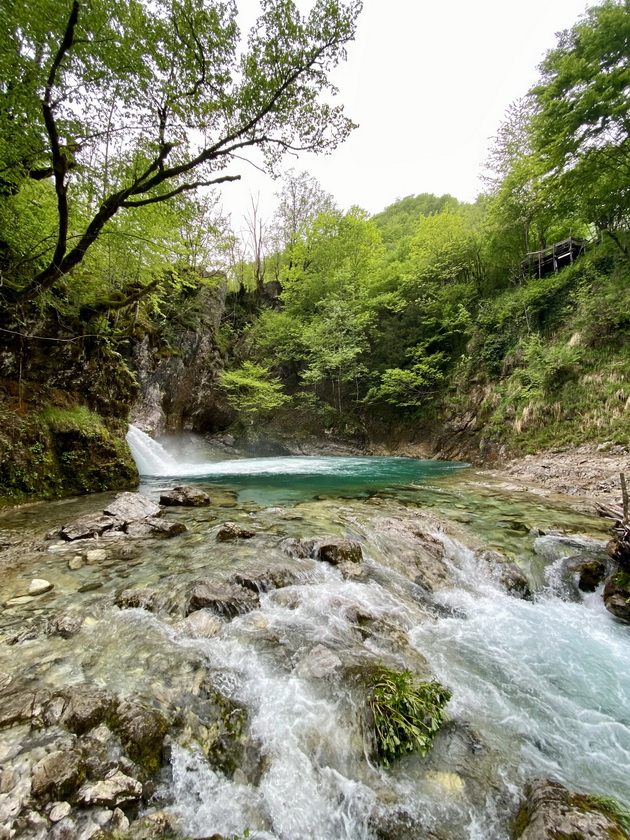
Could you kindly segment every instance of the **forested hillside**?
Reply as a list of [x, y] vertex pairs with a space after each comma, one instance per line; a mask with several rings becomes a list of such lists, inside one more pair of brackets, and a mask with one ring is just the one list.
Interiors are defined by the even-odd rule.
[[[238, 237], [207, 187], [236, 178], [231, 169], [242, 150], [255, 145], [276, 174], [283, 153], [295, 147], [327, 152], [348, 135], [353, 125], [340, 111], [316, 100], [329, 86], [323, 62], [337, 63], [353, 33], [360, 4], [319, 1], [307, 21], [289, 3], [271, 4], [249, 46], [238, 81], [231, 77], [238, 42], [233, 9], [210, 15], [198, 3], [152, 15], [148, 7], [114, 4], [119, 27], [104, 20], [101, 5], [46, 3], [48, 27], [39, 4], [13, 4], [3, 35], [0, 95], [0, 239], [3, 421], [2, 462], [11, 466], [6, 495], [63, 492], [58, 459], [50, 457], [51, 434], [119, 434], [137, 389], [126, 368], [135, 346], [149, 337], [155, 359], [178, 353], [182, 331], [204, 330], [203, 289], [225, 284], [228, 292], [220, 326], [213, 333], [215, 385], [237, 414], [223, 413], [236, 435], [301, 434], [305, 428], [396, 448], [398, 441], [429, 441], [433, 451], [477, 457], [591, 441], [628, 443], [630, 287], [630, 17], [625, 0], [610, 0], [594, 7], [559, 39], [540, 67], [540, 82], [510, 109], [498, 131], [486, 169], [486, 188], [473, 205], [447, 195], [411, 194], [371, 217], [357, 206], [343, 211], [307, 173], [285, 175], [275, 218], [263, 220], [249, 207], [247, 237]], [[578, 242], [575, 253], [543, 273], [538, 252], [571, 238]], [[104, 400], [96, 375], [109, 370], [118, 392]], [[175, 55], [179, 70], [173, 75], [159, 64], [161, 54]], [[85, 370], [96, 359], [92, 381], [77, 382], [76, 365]], [[112, 486], [112, 480], [92, 479], [82, 489]], [[200, 54], [200, 32], [213, 49]], [[107, 30], [108, 37], [96, 42], [89, 33]], [[68, 352], [46, 351], [60, 341]], [[112, 444], [109, 459], [125, 457]], [[119, 472], [129, 481], [128, 462]]]

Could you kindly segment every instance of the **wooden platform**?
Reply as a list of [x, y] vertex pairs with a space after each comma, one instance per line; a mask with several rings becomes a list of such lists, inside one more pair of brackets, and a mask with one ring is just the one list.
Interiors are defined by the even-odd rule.
[[523, 274], [534, 274], [540, 277], [558, 270], [571, 263], [584, 252], [587, 241], [570, 237], [543, 250], [528, 253], [521, 263], [521, 270]]

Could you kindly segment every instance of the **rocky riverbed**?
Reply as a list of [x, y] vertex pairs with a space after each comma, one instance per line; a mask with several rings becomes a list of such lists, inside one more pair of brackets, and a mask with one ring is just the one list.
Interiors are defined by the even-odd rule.
[[[606, 523], [557, 502], [479, 484], [474, 473], [433, 480], [423, 487], [390, 488], [361, 499], [335, 497], [270, 507], [243, 500], [238, 490], [201, 483], [191, 492], [149, 485], [141, 496], [105, 494], [24, 508], [0, 514], [2, 605], [0, 616], [0, 837], [11, 840], [245, 836], [266, 840], [405, 840], [421, 836], [441, 840], [552, 836], [559, 823], [590, 837], [624, 836], [615, 814], [588, 798], [559, 793], [564, 787], [630, 799], [626, 773], [630, 734], [624, 715], [630, 687], [621, 668], [627, 659], [627, 629], [604, 611], [601, 596], [578, 587], [581, 561], [605, 562]], [[447, 708], [450, 719], [425, 757], [412, 753], [388, 768], [378, 764], [368, 675], [382, 667], [422, 682], [438, 680], [454, 694]], [[598, 726], [597, 753], [585, 743], [592, 724]], [[558, 788], [528, 784], [551, 775]]]

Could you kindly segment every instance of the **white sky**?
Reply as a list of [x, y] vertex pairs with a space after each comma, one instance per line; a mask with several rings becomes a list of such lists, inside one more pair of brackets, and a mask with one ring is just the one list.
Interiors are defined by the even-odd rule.
[[[472, 201], [482, 188], [478, 179], [490, 144], [509, 104], [526, 93], [538, 77], [537, 64], [556, 42], [555, 33], [573, 25], [588, 5], [584, 0], [379, 0], [365, 0], [356, 39], [348, 48], [348, 61], [334, 77], [346, 113], [359, 125], [348, 141], [328, 156], [304, 155], [297, 159], [287, 158], [286, 168], [310, 171], [345, 210], [355, 203], [374, 214], [401, 197], [424, 192], [449, 193], [461, 200]], [[243, 163], [241, 182], [224, 185], [221, 202], [238, 229], [250, 204], [250, 194], [260, 194], [261, 215], [270, 217], [275, 205], [274, 193], [282, 186]], [[237, 0], [244, 31], [257, 12], [258, 0]], [[298, 5], [307, 10], [312, 4], [303, 0]]]

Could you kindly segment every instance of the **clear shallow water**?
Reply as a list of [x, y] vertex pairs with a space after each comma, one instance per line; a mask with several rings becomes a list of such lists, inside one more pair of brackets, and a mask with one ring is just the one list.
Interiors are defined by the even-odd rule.
[[174, 455], [132, 425], [127, 437], [141, 475], [149, 488], [165, 485], [163, 479], [225, 485], [237, 491], [241, 502], [251, 502], [261, 505], [293, 504], [320, 496], [344, 496], [351, 498], [366, 496], [375, 491], [407, 486], [458, 471], [467, 465], [455, 462], [418, 460], [409, 458], [371, 456], [359, 457], [325, 457], [305, 456], [246, 458], [200, 462], [188, 462]]
[[[115, 548], [106, 546], [108, 561], [69, 571], [66, 561], [81, 550], [77, 545], [23, 554], [2, 576], [3, 591], [16, 596], [33, 576], [50, 578], [56, 588], [40, 600], [0, 612], [0, 624], [14, 628], [68, 608], [86, 616], [83, 631], [69, 640], [41, 636], [4, 649], [3, 669], [47, 685], [96, 684], [166, 709], [194, 710], [207, 680], [248, 711], [247, 734], [261, 759], [259, 775], [238, 776], [213, 769], [192, 735], [176, 736], [171, 759], [172, 778], [164, 783], [159, 803], [178, 814], [183, 833], [193, 837], [249, 835], [256, 840], [412, 840], [506, 840], [526, 782], [537, 777], [553, 777], [577, 790], [615, 795], [630, 805], [630, 719], [630, 628], [613, 620], [596, 592], [579, 603], [566, 603], [543, 586], [551, 567], [575, 550], [551, 535], [538, 542], [532, 529], [556, 529], [593, 538], [606, 536], [603, 523], [560, 504], [473, 483], [468, 473], [447, 466], [446, 471], [403, 480], [396, 469], [409, 459], [390, 459], [380, 473], [381, 459], [290, 459], [263, 459], [251, 476], [242, 471], [253, 459], [231, 462], [240, 471], [197, 476], [221, 500], [204, 509], [166, 511], [187, 523], [188, 533], [171, 541], [132, 542], [133, 556], [117, 557]], [[387, 771], [368, 761], [363, 720], [365, 701], [350, 673], [378, 660], [422, 677], [436, 676], [454, 692], [449, 708], [454, 725], [440, 735], [426, 759], [411, 755]], [[214, 638], [196, 638], [181, 620], [182, 606], [193, 583], [201, 577], [225, 581], [235, 572], [269, 566], [291, 567], [297, 583], [262, 594], [259, 609], [224, 623]], [[368, 575], [365, 581], [344, 580], [338, 569], [308, 559], [291, 561], [281, 548], [284, 537], [346, 535], [361, 541]], [[508, 552], [540, 582], [535, 602], [511, 599], [489, 576], [474, 550], [489, 547]], [[104, 500], [93, 497], [0, 514], [0, 527], [31, 534], [103, 506]], [[428, 563], [419, 533], [444, 545], [443, 573], [429, 597], [414, 584], [414, 563]], [[125, 586], [155, 589], [162, 607], [156, 614], [113, 608], [114, 595]], [[320, 644], [343, 660], [338, 674], [315, 678], [304, 666]], [[227, 519], [254, 527], [257, 536], [227, 544], [215, 541], [216, 527]], [[142, 486], [149, 493], [183, 480], [159, 473]], [[322, 471], [314, 476], [299, 465], [323, 462]], [[360, 472], [365, 462], [377, 468], [375, 477]], [[101, 585], [97, 591], [80, 591], [94, 581]], [[264, 505], [291, 504], [287, 510], [253, 505]], [[412, 460], [403, 470], [425, 468]]]

